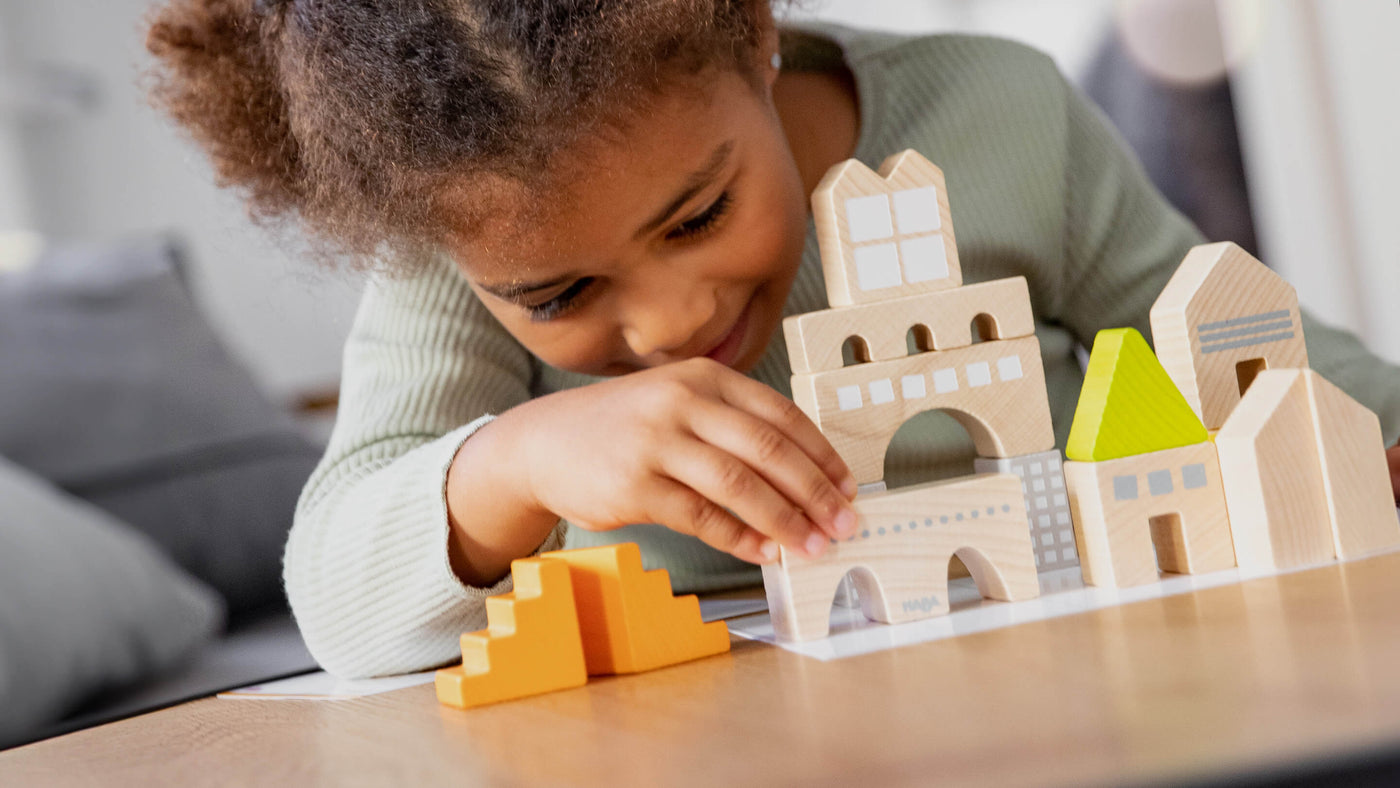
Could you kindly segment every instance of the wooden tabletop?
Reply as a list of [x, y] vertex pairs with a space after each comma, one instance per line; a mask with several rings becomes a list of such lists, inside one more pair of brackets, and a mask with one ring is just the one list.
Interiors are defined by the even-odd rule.
[[7, 785], [178, 785], [437, 784], [576, 785], [886, 785], [931, 783], [1007, 785], [1160, 780], [1288, 764], [1400, 743], [1400, 554], [1389, 555], [832, 662], [809, 659], [765, 644], [737, 640], [731, 653], [641, 675], [594, 679], [584, 688], [463, 712], [438, 705], [430, 685], [354, 700], [310, 702], [207, 699], [0, 754], [0, 783]]

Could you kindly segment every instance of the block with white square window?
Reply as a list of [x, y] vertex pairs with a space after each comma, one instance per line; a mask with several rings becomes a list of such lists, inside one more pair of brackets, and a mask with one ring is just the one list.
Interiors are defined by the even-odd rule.
[[[937, 349], [888, 360], [870, 360], [827, 371], [793, 374], [792, 395], [795, 402], [830, 441], [856, 476], [858, 484], [883, 480], [884, 455], [891, 438], [906, 421], [928, 410], [940, 410], [953, 414], [966, 423], [979, 456], [1008, 457], [1045, 451], [1055, 445], [1042, 366], [1027, 363], [1020, 379], [1000, 381], [994, 368], [998, 359], [1014, 354], [1023, 359], [1039, 359], [1039, 343], [1035, 336], [985, 342], [945, 350]], [[1056, 493], [1046, 484], [1040, 494], [1046, 496]]]
[[[886, 159], [877, 173], [859, 161], [849, 160], [832, 168], [813, 193], [812, 202], [829, 303], [833, 308], [961, 287], [962, 276], [943, 171], [911, 149]], [[891, 251], [897, 259], [898, 281], [893, 284], [884, 263]], [[860, 253], [863, 248], [887, 246], [889, 251]]]
[[1064, 489], [1063, 472], [1058, 449], [1004, 459], [978, 458], [973, 462], [977, 473], [995, 472], [1016, 474], [1026, 481], [1025, 496], [1028, 524], [1038, 561], [1038, 571], [1048, 571], [1078, 566], [1079, 562], [1073, 537], [1071, 513], [1065, 496], [1049, 496], [1036, 493], [1045, 489]]

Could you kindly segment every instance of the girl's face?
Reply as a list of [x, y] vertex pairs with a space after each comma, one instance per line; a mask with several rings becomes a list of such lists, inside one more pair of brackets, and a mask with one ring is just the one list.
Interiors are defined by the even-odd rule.
[[800, 261], [806, 226], [806, 194], [771, 99], [773, 71], [762, 89], [727, 71], [699, 95], [680, 91], [650, 104], [611, 139], [591, 143], [576, 154], [570, 187], [555, 194], [558, 203], [539, 207], [533, 224], [496, 222], [451, 247], [455, 258], [483, 303], [512, 335], [544, 362], [563, 369], [595, 375], [617, 375], [703, 355], [738, 370], [747, 371], [759, 361], [782, 318], [783, 305]]

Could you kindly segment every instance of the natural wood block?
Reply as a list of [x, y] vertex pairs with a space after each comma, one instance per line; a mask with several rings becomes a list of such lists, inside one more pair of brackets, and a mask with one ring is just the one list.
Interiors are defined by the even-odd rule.
[[1296, 291], [1292, 286], [1238, 246], [1228, 242], [1196, 246], [1187, 255], [1149, 312], [1155, 348], [1159, 359], [1193, 409], [1211, 431], [1221, 428], [1250, 384], [1263, 369], [1307, 368], [1308, 360]]
[[900, 623], [948, 613], [947, 586], [949, 563], [955, 553], [966, 565], [983, 597], [1012, 601], [1038, 597], [1039, 586], [1025, 520], [1019, 478], [1006, 474], [985, 474], [949, 481], [942, 481], [858, 497], [854, 504], [861, 521], [855, 537], [832, 543], [821, 559], [809, 560], [781, 550], [779, 562], [762, 567], [774, 630], [783, 638], [803, 641], [827, 635], [833, 599], [839, 581], [850, 572], [857, 588], [863, 613], [875, 622]]
[[1313, 418], [1305, 370], [1270, 370], [1260, 373], [1216, 436], [1236, 555], [1240, 566], [1247, 569], [1277, 569], [1326, 561], [1335, 554]]
[[588, 680], [568, 563], [542, 557], [512, 561], [513, 592], [486, 599], [489, 629], [461, 635], [463, 665], [438, 671], [434, 680], [439, 701], [461, 709], [583, 685]]
[[696, 595], [673, 596], [667, 570], [644, 571], [638, 544], [629, 542], [597, 547], [545, 553], [542, 557], [560, 560], [569, 567], [587, 671], [591, 675], [640, 672], [728, 651], [731, 644], [727, 627], [722, 621], [704, 623]]
[[972, 345], [974, 321], [984, 333], [981, 339], [1008, 339], [1034, 335], [1034, 320], [1025, 277], [1015, 277], [873, 303], [823, 310], [785, 318], [783, 326], [793, 373], [805, 373], [840, 369], [843, 365], [842, 346], [853, 336], [864, 351], [864, 361], [885, 361], [908, 355], [908, 335], [912, 330], [919, 350], [945, 350]]
[[1160, 571], [1187, 574], [1215, 571], [1236, 566], [1219, 463], [1213, 444], [1203, 443], [1102, 462], [1066, 462], [1064, 467], [1085, 583], [1105, 587], [1128, 587], [1158, 581]]
[[877, 173], [853, 158], [831, 168], [812, 194], [812, 205], [829, 304], [834, 307], [882, 300], [961, 286], [962, 278], [943, 171], [912, 149], [885, 159]]
[[1208, 439], [1207, 432], [1139, 333], [1133, 328], [1102, 329], [1096, 336], [1066, 447], [1066, 456], [1074, 461], [1095, 462], [1129, 457], [1202, 442]]
[[1079, 566], [1068, 495], [1064, 479], [1062, 458], [1058, 449], [1010, 458], [978, 458], [973, 461], [976, 473], [1010, 473], [1020, 477], [1030, 533], [1038, 572]]
[[980, 457], [1010, 457], [1048, 450], [1055, 445], [1038, 339], [1030, 336], [1011, 340], [985, 342], [954, 350], [928, 352], [889, 361], [865, 363], [826, 372], [792, 376], [793, 401], [811, 418], [850, 467], [859, 484], [882, 480], [884, 459], [890, 440], [906, 420], [928, 410], [945, 410], [969, 431]]
[[1303, 374], [1308, 390], [1323, 487], [1329, 513], [1335, 553], [1338, 558], [1353, 558], [1400, 543], [1400, 524], [1397, 520], [1384, 440], [1377, 416], [1316, 372], [1307, 369]]

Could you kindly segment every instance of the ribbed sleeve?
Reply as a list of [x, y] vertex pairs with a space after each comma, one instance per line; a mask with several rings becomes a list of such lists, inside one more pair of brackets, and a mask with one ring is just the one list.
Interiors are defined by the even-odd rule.
[[[1147, 311], [1189, 248], [1203, 238], [1161, 198], [1103, 117], [1059, 74], [1048, 57], [1016, 44], [987, 37], [943, 36], [912, 39], [822, 26], [813, 36], [785, 35], [784, 62], [798, 69], [834, 68], [842, 53], [856, 80], [862, 122], [856, 157], [873, 167], [890, 155], [912, 146], [945, 171], [964, 280], [968, 283], [1021, 275], [1029, 281], [1056, 435], [1063, 447], [1083, 379], [1074, 352], [1104, 328], [1132, 325], [1150, 337]], [[508, 588], [468, 589], [449, 570], [444, 482], [453, 455], [485, 419], [536, 396], [594, 381], [537, 363], [493, 319], [445, 260], [412, 281], [371, 281], [345, 351], [340, 415], [326, 456], [303, 493], [287, 552], [285, 573], [289, 599], [312, 652], [328, 671], [358, 677], [427, 668], [456, 658], [460, 633], [484, 626], [483, 599]], [[638, 525], [608, 533], [567, 530], [568, 547], [636, 540], [648, 567], [667, 567], [677, 591], [707, 590], [759, 583], [757, 569], [661, 526]], [[1400, 434], [1400, 371], [1369, 354], [1354, 337], [1305, 319], [1311, 365], [1380, 415], [1387, 437]], [[895, 484], [972, 471], [973, 446], [964, 429], [946, 415], [928, 412], [902, 427], [886, 453], [886, 481]], [[806, 249], [784, 311], [793, 315], [827, 307], [815, 237], [809, 222]], [[780, 331], [751, 376], [790, 396], [790, 367]], [[566, 537], [561, 523], [544, 546], [552, 549]]]

